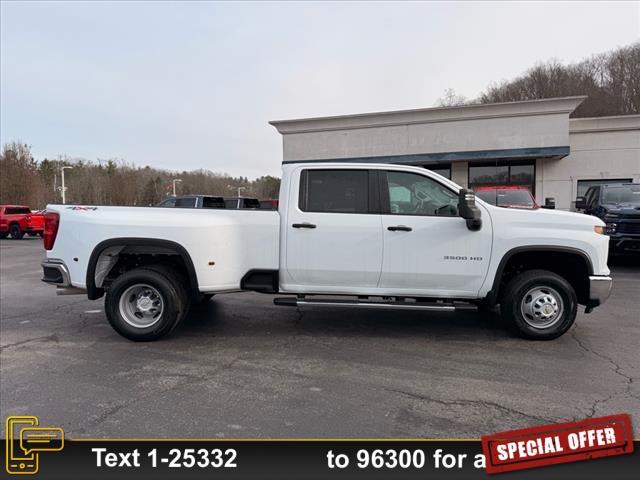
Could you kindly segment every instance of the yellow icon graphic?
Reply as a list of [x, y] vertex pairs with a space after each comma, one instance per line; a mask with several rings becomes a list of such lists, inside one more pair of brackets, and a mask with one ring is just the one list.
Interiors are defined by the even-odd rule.
[[34, 474], [38, 472], [39, 466], [39, 453], [59, 451], [64, 448], [64, 432], [62, 428], [56, 427], [39, 427], [38, 417], [32, 416], [9, 416], [6, 420], [6, 471], [10, 474]]

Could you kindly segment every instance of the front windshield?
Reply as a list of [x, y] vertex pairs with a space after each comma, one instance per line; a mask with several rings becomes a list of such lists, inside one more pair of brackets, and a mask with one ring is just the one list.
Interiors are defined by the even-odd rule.
[[630, 185], [608, 186], [603, 189], [603, 196], [602, 201], [606, 204], [635, 204], [640, 205], [640, 184], [635, 185]]
[[483, 190], [476, 193], [477, 196], [488, 203], [501, 207], [535, 208], [537, 206], [528, 190], [518, 189], [497, 189], [495, 190]]

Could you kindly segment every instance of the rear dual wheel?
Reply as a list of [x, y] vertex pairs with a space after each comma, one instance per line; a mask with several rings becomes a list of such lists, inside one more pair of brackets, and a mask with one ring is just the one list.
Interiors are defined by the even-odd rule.
[[151, 341], [159, 339], [172, 331], [186, 315], [189, 309], [189, 296], [184, 286], [185, 280], [168, 266], [160, 265], [152, 265], [134, 269], [123, 274], [112, 283], [105, 298], [105, 312], [111, 326], [121, 335], [133, 341]]

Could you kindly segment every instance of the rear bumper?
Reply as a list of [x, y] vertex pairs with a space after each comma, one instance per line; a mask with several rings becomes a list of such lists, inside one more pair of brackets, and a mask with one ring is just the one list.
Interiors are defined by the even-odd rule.
[[43, 269], [43, 276], [42, 280], [43, 282], [61, 287], [72, 287], [68, 269], [63, 261], [58, 259], [46, 259], [42, 261], [41, 265]]
[[602, 304], [609, 298], [612, 287], [612, 279], [608, 276], [589, 276], [589, 302], [587, 306], [587, 313], [592, 309]]
[[71, 285], [71, 277], [69, 274], [69, 270], [63, 261], [56, 258], [47, 258], [41, 263], [43, 274], [42, 281], [51, 285], [56, 285], [56, 295], [79, 295], [88, 292], [81, 288], [77, 288]]
[[68, 269], [63, 261], [58, 259], [45, 259], [41, 264], [43, 271], [43, 276], [42, 281], [49, 284], [56, 286], [56, 294], [61, 295], [69, 295], [82, 294], [86, 293], [86, 290], [74, 287], [71, 283], [70, 277]]

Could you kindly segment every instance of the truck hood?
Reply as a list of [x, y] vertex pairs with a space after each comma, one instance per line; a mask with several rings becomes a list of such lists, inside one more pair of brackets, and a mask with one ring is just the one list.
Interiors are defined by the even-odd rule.
[[559, 210], [543, 209], [542, 208], [533, 210], [504, 208], [487, 205], [487, 208], [493, 218], [500, 218], [510, 223], [521, 225], [528, 225], [532, 227], [545, 228], [561, 228], [571, 230], [577, 230], [590, 229], [596, 225], [604, 226], [604, 222], [595, 216], [579, 213]]
[[605, 205], [607, 215], [618, 215], [626, 217], [636, 217], [640, 218], [640, 205], [636, 204], [628, 203], [622, 204], [611, 204]]

